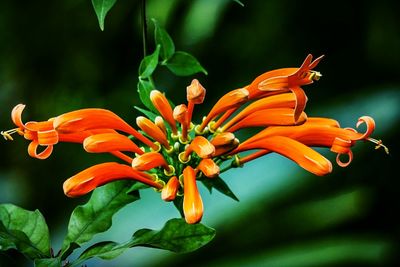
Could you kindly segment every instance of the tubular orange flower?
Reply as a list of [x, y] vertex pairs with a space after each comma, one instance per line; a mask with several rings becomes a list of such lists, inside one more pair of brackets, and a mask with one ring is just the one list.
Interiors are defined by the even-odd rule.
[[140, 171], [147, 171], [153, 168], [160, 167], [160, 166], [164, 168], [164, 169], [168, 171], [170, 170], [170, 168], [167, 162], [164, 157], [160, 153], [156, 152], [148, 152], [133, 159], [132, 163], [132, 167], [137, 170]]
[[56, 130], [61, 133], [70, 133], [96, 129], [102, 129], [107, 128], [112, 129], [119, 130], [132, 135], [139, 140], [145, 144], [155, 149], [157, 148], [149, 139], [145, 137], [133, 128], [114, 113], [108, 110], [102, 109], [97, 109], [94, 108], [90, 109], [83, 109], [70, 112], [61, 115], [55, 118], [53, 124]]
[[136, 122], [139, 128], [143, 131], [149, 136], [160, 143], [161, 144], [168, 149], [170, 149], [170, 145], [168, 141], [166, 136], [160, 128], [151, 121], [143, 116], [139, 116], [138, 118], [137, 116]]
[[158, 111], [163, 118], [167, 121], [171, 128], [173, 132], [176, 136], [177, 132], [176, 124], [173, 117], [173, 112], [171, 107], [167, 99], [164, 94], [157, 90], [152, 90], [150, 94], [150, 98], [154, 106]]
[[199, 222], [203, 215], [203, 203], [196, 184], [196, 174], [193, 168], [187, 165], [183, 172], [184, 195], [183, 206], [183, 210], [186, 222], [190, 224], [194, 224]]
[[236, 108], [245, 103], [248, 99], [249, 94], [247, 90], [242, 88], [243, 89], [237, 89], [230, 92], [224, 95], [213, 107], [201, 124], [198, 130], [200, 132], [202, 132], [208, 123], [217, 116], [221, 113], [231, 109]]
[[176, 197], [180, 185], [179, 181], [176, 176], [172, 176], [167, 183], [163, 188], [161, 192], [161, 198], [165, 201], [173, 201]]
[[117, 151], [128, 151], [136, 153], [140, 155], [143, 154], [143, 150], [142, 150], [131, 140], [127, 137], [123, 135], [116, 133], [105, 133], [99, 134], [92, 135], [86, 138], [83, 143], [83, 146], [86, 151], [92, 153], [103, 153]]
[[63, 186], [64, 192], [67, 196], [72, 197], [76, 197], [89, 193], [97, 187], [105, 184], [112, 181], [126, 179], [130, 179], [138, 181], [158, 189], [162, 189], [162, 185], [155, 182], [144, 177], [140, 172], [136, 171], [127, 165], [120, 164], [113, 162], [107, 162], [109, 163], [104, 163], [93, 166], [81, 172], [70, 178], [65, 181]]
[[220, 172], [220, 169], [218, 165], [211, 159], [202, 159], [197, 167], [204, 175], [210, 178], [212, 178], [218, 176]]
[[[353, 158], [351, 147], [359, 140], [367, 140], [388, 151], [381, 141], [370, 137], [375, 127], [374, 119], [367, 116], [361, 117], [355, 127], [365, 124], [367, 129], [362, 134], [351, 128], [341, 128], [337, 121], [329, 118], [307, 117], [304, 111], [307, 101], [307, 97], [301, 86], [313, 83], [321, 77], [320, 73], [313, 70], [323, 57], [313, 60], [309, 54], [299, 68], [285, 68], [269, 71], [259, 76], [249, 85], [229, 92], [220, 98], [200, 124], [191, 121], [195, 105], [203, 103], [206, 91], [196, 78], [187, 87], [187, 104], [177, 105], [173, 110], [165, 95], [157, 90], [150, 91], [150, 100], [161, 115], [154, 118], [137, 117], [137, 124], [146, 136], [141, 134], [111, 111], [100, 109], [85, 109], [69, 112], [47, 121], [23, 123], [21, 117], [24, 105], [17, 105], [12, 112], [12, 120], [17, 128], [0, 133], [8, 140], [12, 140], [11, 134], [17, 133], [32, 141], [28, 147], [29, 155], [42, 159], [46, 158], [52, 153], [53, 145], [60, 141], [82, 143], [86, 151], [96, 153], [109, 153], [128, 163], [124, 165], [110, 162], [93, 166], [68, 179], [64, 184], [64, 190], [67, 195], [72, 197], [86, 194], [102, 184], [122, 179], [131, 179], [144, 183], [161, 191], [161, 198], [166, 201], [176, 200], [174, 204], [181, 203], [183, 190], [183, 205], [178, 207], [188, 223], [196, 223], [201, 220], [203, 213], [203, 203], [196, 184], [197, 179], [204, 181], [205, 177], [213, 178], [232, 168], [238, 167], [259, 157], [272, 153], [277, 153], [290, 159], [306, 170], [317, 175], [325, 175], [332, 171], [332, 163], [311, 147], [326, 147], [337, 154], [336, 162], [343, 167], [349, 165]], [[263, 127], [260, 131], [243, 142], [239, 141], [233, 132], [250, 127]], [[218, 180], [209, 179], [206, 185], [218, 187]], [[136, 144], [136, 138], [145, 145], [139, 148]], [[171, 129], [167, 129], [164, 119]], [[252, 151], [244, 156], [244, 151]], [[348, 160], [342, 160], [343, 154]]]
[[179, 105], [174, 108], [173, 115], [174, 119], [178, 122], [181, 123], [182, 133], [182, 141], [185, 142], [187, 141], [188, 137], [188, 127], [189, 127], [187, 117], [187, 108], [185, 104], [180, 104], [182, 105]]
[[296, 99], [294, 95], [290, 93], [286, 93], [284, 94], [275, 95], [268, 97], [262, 98], [252, 103], [245, 108], [230, 120], [222, 127], [221, 131], [224, 132], [233, 125], [246, 117], [254, 112], [261, 110], [269, 109], [274, 108], [295, 108]]
[[185, 161], [190, 155], [193, 151], [201, 158], [209, 158], [214, 154], [215, 150], [214, 146], [205, 138], [201, 136], [196, 136], [191, 143], [186, 149], [183, 153], [183, 160]]
[[243, 128], [254, 127], [265, 127], [277, 125], [283, 125], [287, 126], [292, 125], [301, 124], [305, 122], [307, 118], [306, 114], [303, 111], [297, 121], [294, 118], [294, 110], [285, 108], [277, 108], [273, 109], [260, 110], [255, 112], [249, 115], [242, 120], [226, 130], [230, 132], [234, 132], [238, 130]]

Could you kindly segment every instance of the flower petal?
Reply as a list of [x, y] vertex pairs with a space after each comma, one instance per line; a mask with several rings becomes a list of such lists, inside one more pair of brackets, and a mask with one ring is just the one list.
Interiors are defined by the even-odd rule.
[[212, 178], [218, 176], [220, 172], [220, 169], [218, 165], [211, 159], [202, 159], [197, 167], [206, 177]]
[[157, 152], [149, 152], [141, 155], [133, 159], [132, 163], [132, 167], [137, 170], [140, 171], [147, 171], [153, 168], [159, 167], [161, 166], [168, 170], [169, 168], [168, 164], [163, 155]]
[[135, 180], [156, 188], [161, 189], [162, 187], [161, 185], [153, 181], [143, 177], [140, 172], [133, 170], [130, 166], [116, 163], [114, 162], [109, 162], [96, 165], [86, 169], [70, 178], [65, 181], [63, 186], [64, 192], [67, 196], [71, 197], [75, 197], [83, 195], [89, 193], [97, 187], [116, 180], [129, 179]]
[[43, 151], [39, 153], [37, 151], [39, 144], [37, 141], [32, 141], [28, 146], [28, 154], [32, 157], [39, 159], [47, 159], [51, 154], [53, 150], [53, 146], [51, 145], [46, 145]]
[[139, 128], [156, 141], [157, 141], [169, 150], [170, 146], [166, 136], [160, 128], [150, 120], [149, 119], [142, 116], [138, 116], [140, 117], [137, 117], [136, 122]]
[[143, 152], [132, 140], [125, 136], [118, 133], [104, 133], [92, 135], [84, 139], [83, 146], [86, 151], [92, 153], [103, 153], [117, 151], [128, 151], [133, 152], [139, 154], [143, 154]]
[[161, 198], [165, 201], [173, 201], [175, 198], [177, 193], [180, 186], [179, 180], [178, 180], [176, 176], [172, 176], [162, 190], [161, 193]]
[[25, 129], [24, 124], [22, 121], [22, 113], [26, 105], [22, 104], [17, 104], [13, 109], [11, 113], [11, 118], [14, 124], [18, 127], [22, 129]]
[[197, 187], [196, 181], [196, 177], [195, 172], [192, 167], [188, 166], [183, 170], [184, 184], [184, 191], [183, 210], [186, 222], [190, 224], [194, 224], [199, 222], [203, 215], [203, 203]]
[[196, 136], [190, 144], [188, 148], [186, 149], [185, 154], [185, 158], [187, 158], [191, 153], [193, 151], [201, 158], [210, 158], [214, 154], [215, 150], [214, 146], [205, 138], [202, 136]]

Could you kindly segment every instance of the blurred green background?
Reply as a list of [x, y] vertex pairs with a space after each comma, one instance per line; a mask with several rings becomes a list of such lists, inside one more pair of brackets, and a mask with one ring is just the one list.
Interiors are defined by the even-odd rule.
[[[349, 168], [343, 169], [335, 164], [333, 174], [317, 178], [281, 156], [270, 156], [259, 159], [242, 168], [229, 171], [222, 176], [241, 201], [235, 202], [216, 192], [211, 195], [201, 186], [205, 206], [204, 223], [218, 229], [214, 242], [194, 253], [182, 255], [146, 248], [134, 248], [112, 261], [91, 260], [87, 266], [353, 266], [400, 266], [400, 230], [398, 217], [400, 185], [396, 172], [400, 115], [400, 25], [395, 0], [367, 1], [290, 1], [286, 0], [244, 1], [245, 8], [229, 0], [148, 0], [148, 16], [157, 18], [173, 37], [177, 48], [194, 54], [210, 74], [196, 76], [207, 89], [206, 103], [196, 108], [195, 117], [200, 118], [220, 96], [229, 90], [246, 85], [262, 72], [280, 67], [299, 66], [308, 53], [327, 55], [317, 68], [324, 76], [319, 82], [304, 88], [310, 98], [306, 109], [307, 115], [334, 117], [345, 127], [353, 127], [359, 116], [368, 115], [375, 117], [377, 128], [374, 136], [384, 141], [392, 152], [388, 157], [383, 150], [374, 151], [372, 143], [359, 143], [354, 149], [355, 158]], [[90, 0], [60, 1], [20, 1], [2, 0], [0, 8], [0, 129], [11, 129], [10, 111], [18, 102], [27, 104], [24, 120], [44, 120], [67, 111], [88, 107], [100, 107], [112, 110], [133, 124], [137, 115], [133, 105], [140, 105], [136, 91], [137, 70], [142, 54], [140, 21], [139, 16], [140, 1], [118, 1], [106, 19], [105, 31], [101, 33]], [[0, 203], [10, 202], [27, 209], [40, 209], [50, 225], [54, 250], [59, 250], [72, 208], [85, 202], [87, 198], [69, 199], [63, 195], [62, 184], [65, 179], [91, 165], [108, 160], [109, 156], [88, 154], [77, 144], [58, 144], [49, 160], [42, 161], [30, 158], [26, 152], [28, 141], [18, 138], [13, 142], [0, 142]], [[129, 205], [114, 217], [112, 229], [95, 239], [123, 241], [139, 228], [160, 228], [167, 219], [179, 216], [171, 204], [162, 202], [157, 193], [149, 190], [142, 193], [142, 200]], [[160, 68], [155, 75], [155, 83], [176, 103], [184, 103], [186, 87], [193, 77], [179, 78]], [[0, 255], [0, 266], [31, 266], [24, 258], [15, 252]], [[327, 150], [320, 150], [333, 160], [335, 156]], [[154, 49], [151, 32], [149, 47]]]

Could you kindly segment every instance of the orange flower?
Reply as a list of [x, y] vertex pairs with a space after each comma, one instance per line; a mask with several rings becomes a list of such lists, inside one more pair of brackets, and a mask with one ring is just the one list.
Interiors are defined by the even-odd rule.
[[71, 133], [84, 131], [88, 130], [99, 129], [106, 129], [104, 128], [119, 130], [132, 135], [139, 140], [145, 144], [153, 148], [158, 148], [149, 139], [145, 137], [133, 128], [118, 116], [114, 113], [108, 110], [102, 109], [83, 109], [70, 112], [61, 115], [55, 118], [53, 124], [55, 129], [60, 133]]
[[276, 108], [272, 109], [260, 110], [250, 114], [239, 122], [227, 129], [227, 131], [234, 132], [238, 130], [243, 128], [254, 127], [265, 127], [277, 125], [283, 125], [287, 126], [292, 125], [301, 124], [305, 122], [307, 118], [306, 114], [303, 111], [297, 121], [294, 118], [294, 110], [286, 108]]
[[201, 136], [196, 136], [190, 144], [182, 154], [181, 159], [184, 161], [188, 160], [188, 159], [190, 155], [193, 151], [201, 158], [209, 158], [214, 154], [215, 150], [214, 146], [205, 138]]
[[171, 107], [167, 99], [164, 94], [163, 94], [157, 90], [152, 90], [150, 94], [150, 98], [154, 106], [158, 111], [163, 118], [167, 121], [171, 128], [173, 132], [176, 136], [177, 132], [176, 124], [173, 117], [173, 112]]
[[148, 119], [142, 116], [138, 116], [140, 117], [137, 117], [136, 122], [140, 129], [153, 139], [157, 141], [165, 147], [165, 148], [170, 149], [170, 145], [165, 134], [164, 133], [158, 126]]
[[93, 166], [81, 172], [70, 178], [65, 181], [63, 186], [64, 192], [67, 196], [72, 197], [76, 197], [89, 193], [97, 187], [116, 180], [129, 179], [135, 180], [143, 183], [155, 188], [160, 189], [163, 187], [160, 184], [144, 177], [140, 172], [136, 171], [127, 165], [120, 164], [113, 162], [107, 162], [109, 163], [104, 163]]
[[243, 89], [237, 89], [230, 92], [221, 97], [219, 101], [215, 104], [209, 113], [203, 121], [198, 129], [198, 132], [202, 132], [209, 122], [213, 119], [220, 114], [233, 108], [237, 108], [248, 100], [249, 92], [245, 89], [241, 88]]
[[154, 152], [149, 152], [134, 158], [132, 162], [132, 167], [137, 170], [140, 171], [147, 171], [154, 168], [162, 166], [165, 170], [170, 171], [170, 167], [165, 159], [160, 153]]
[[117, 133], [103, 133], [101, 134], [95, 134], [88, 137], [84, 140], [83, 145], [84, 149], [88, 152], [93, 153], [103, 153], [117, 151], [127, 151], [136, 153], [140, 155], [143, 154], [143, 150], [140, 149], [132, 140], [125, 136]]
[[203, 215], [203, 203], [196, 184], [196, 174], [193, 168], [187, 165], [183, 172], [184, 195], [183, 206], [183, 210], [186, 222], [190, 224], [194, 224], [199, 222]]
[[239, 145], [239, 141], [232, 132], [224, 132], [217, 135], [211, 140], [211, 144], [215, 147], [215, 151], [213, 155], [213, 157], [217, 157], [226, 154], [230, 151], [234, 149]]
[[174, 119], [178, 122], [181, 123], [182, 133], [182, 141], [185, 142], [187, 141], [188, 137], [188, 129], [190, 122], [188, 122], [187, 108], [185, 104], [180, 104], [182, 105], [178, 105], [174, 108], [173, 115]]
[[167, 183], [163, 188], [161, 192], [161, 198], [165, 201], [173, 201], [176, 197], [180, 185], [179, 181], [176, 176], [172, 176]]
[[220, 169], [218, 165], [211, 159], [202, 159], [197, 167], [206, 177], [212, 178], [218, 176], [220, 172]]

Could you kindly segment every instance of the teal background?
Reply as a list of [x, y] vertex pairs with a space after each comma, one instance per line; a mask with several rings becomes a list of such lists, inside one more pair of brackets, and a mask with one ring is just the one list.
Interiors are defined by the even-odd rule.
[[[398, 242], [400, 238], [399, 218], [398, 142], [400, 109], [400, 25], [394, 0], [370, 1], [290, 1], [286, 0], [244, 1], [245, 8], [229, 0], [166, 1], [148, 0], [148, 16], [157, 18], [175, 40], [176, 48], [194, 54], [208, 71], [209, 75], [195, 75], [207, 89], [206, 102], [200, 107], [196, 107], [195, 117], [198, 121], [224, 93], [248, 84], [259, 74], [275, 68], [299, 66], [308, 53], [327, 56], [317, 68], [323, 75], [320, 81], [304, 88], [309, 98], [306, 111], [309, 116], [327, 116], [337, 119], [343, 127], [353, 127], [359, 116], [368, 115], [374, 117], [377, 127], [373, 136], [383, 140], [392, 152], [387, 156], [382, 149], [375, 152], [373, 144], [361, 142], [355, 146], [353, 163], [345, 169], [335, 165], [333, 173], [325, 177], [314, 176], [283, 157], [271, 155], [250, 163], [243, 168], [232, 170], [221, 175], [241, 201], [237, 203], [215, 191], [211, 196], [201, 185], [205, 208], [203, 222], [217, 229], [217, 236], [213, 242], [194, 253], [182, 255], [146, 248], [133, 248], [114, 261], [91, 260], [87, 266], [365, 266], [400, 266]], [[134, 125], [137, 113], [132, 106], [141, 104], [136, 92], [137, 70], [142, 54], [139, 1], [118, 1], [107, 17], [104, 32], [100, 31], [90, 1], [20, 1], [3, 0], [0, 6], [0, 128], [5, 130], [13, 127], [10, 117], [11, 109], [18, 103], [27, 104], [23, 121], [44, 120], [74, 109], [96, 107], [110, 109]], [[30, 158], [26, 152], [28, 142], [19, 137], [13, 142], [0, 141], [0, 203], [11, 202], [29, 210], [38, 209], [44, 214], [50, 227], [54, 250], [59, 250], [70, 215], [75, 205], [84, 203], [87, 198], [69, 199], [63, 195], [62, 184], [65, 179], [90, 166], [113, 158], [106, 155], [88, 154], [77, 144], [58, 144], [49, 160], [42, 161]], [[149, 190], [142, 193], [142, 200], [129, 205], [115, 216], [111, 230], [96, 237], [96, 241], [105, 240], [124, 241], [139, 228], [160, 228], [167, 219], [180, 216], [171, 204], [163, 202], [157, 193]], [[186, 88], [193, 77], [175, 77], [164, 68], [154, 74], [156, 85], [175, 103], [185, 102]], [[0, 254], [0, 266], [31, 266], [23, 257], [13, 251]], [[151, 29], [149, 29], [149, 50], [155, 49]], [[323, 148], [322, 153], [334, 161], [335, 155]]]

